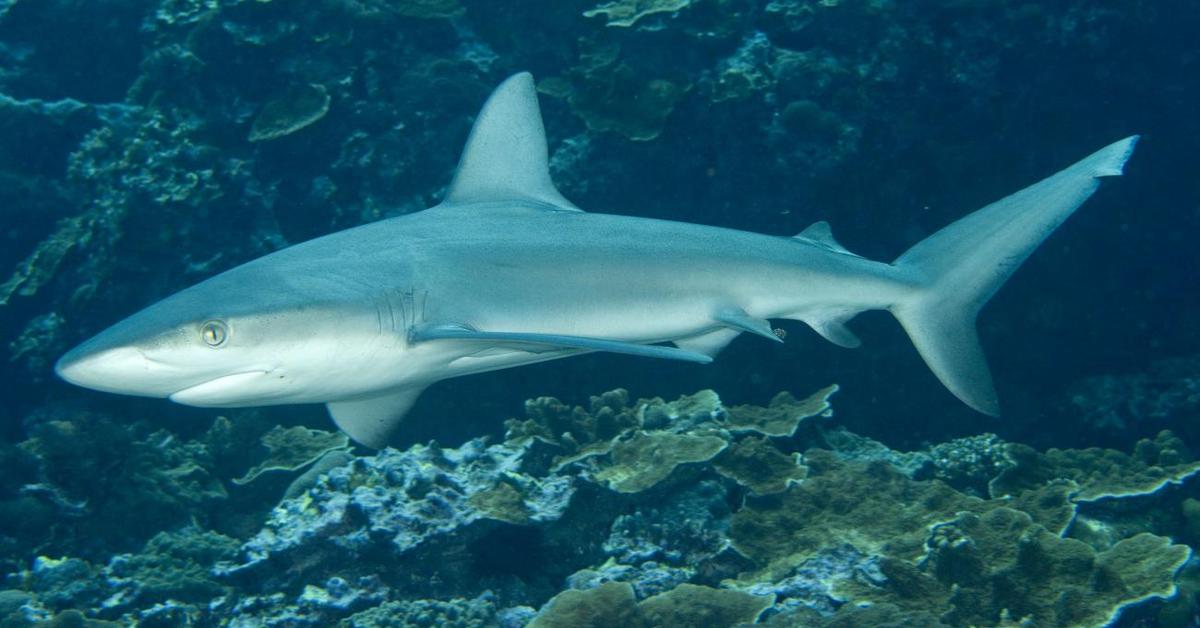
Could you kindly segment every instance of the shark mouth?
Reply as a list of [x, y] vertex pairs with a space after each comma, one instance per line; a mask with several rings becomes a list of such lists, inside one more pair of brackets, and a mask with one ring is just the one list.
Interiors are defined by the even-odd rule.
[[255, 370], [222, 376], [206, 382], [180, 390], [170, 395], [169, 399], [180, 404], [205, 407], [252, 405], [256, 397], [256, 384], [260, 384], [269, 371]]

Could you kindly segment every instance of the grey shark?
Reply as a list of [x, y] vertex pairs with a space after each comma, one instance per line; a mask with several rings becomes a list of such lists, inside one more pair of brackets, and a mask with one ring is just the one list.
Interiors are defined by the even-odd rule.
[[561, 195], [550, 179], [543, 126], [532, 76], [521, 72], [496, 88], [477, 118], [444, 201], [431, 209], [346, 230], [286, 248], [232, 269], [147, 307], [68, 352], [55, 367], [66, 381], [100, 391], [164, 398], [192, 406], [225, 407], [325, 403], [336, 424], [354, 440], [374, 448], [383, 447], [424, 388], [444, 379], [598, 351], [704, 363], [744, 332], [778, 342], [769, 319], [801, 320], [827, 339], [846, 348], [860, 345], [845, 323], [863, 310], [888, 310], [898, 319], [932, 371], [953, 394], [980, 413], [998, 414], [998, 399], [974, 329], [977, 312], [1036, 247], [1098, 188], [1100, 177], [1120, 175], [1138, 137], [1115, 142], [1050, 177], [964, 217], [916, 244], [892, 263], [873, 261], [850, 253], [832, 238], [828, 224], [820, 221], [794, 237], [777, 237], [695, 224], [583, 212]]

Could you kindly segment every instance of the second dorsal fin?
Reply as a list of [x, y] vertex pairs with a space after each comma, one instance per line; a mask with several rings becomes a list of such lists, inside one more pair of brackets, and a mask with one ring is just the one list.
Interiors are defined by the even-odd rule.
[[849, 255], [857, 255], [849, 251], [834, 239], [831, 227], [827, 221], [819, 221], [814, 223], [795, 236], [793, 238], [798, 239], [831, 251]]
[[443, 204], [460, 204], [514, 201], [525, 201], [548, 205], [561, 210], [579, 210], [561, 194], [550, 179], [547, 144], [533, 79], [530, 73], [522, 72], [507, 79], [491, 94], [476, 119], [459, 162], [458, 168]]

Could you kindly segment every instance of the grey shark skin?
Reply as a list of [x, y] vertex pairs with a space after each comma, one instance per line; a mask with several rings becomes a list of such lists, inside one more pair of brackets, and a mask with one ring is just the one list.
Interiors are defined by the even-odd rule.
[[445, 201], [431, 209], [350, 229], [286, 248], [235, 268], [167, 298], [114, 325], [63, 356], [55, 369], [68, 382], [102, 391], [156, 397], [205, 408], [325, 402], [337, 426], [363, 445], [382, 448], [422, 390], [436, 381], [598, 350], [705, 363], [743, 331], [777, 341], [768, 319], [799, 319], [836, 344], [852, 347], [860, 343], [843, 323], [864, 310], [887, 309], [899, 320], [932, 370], [953, 394], [980, 412], [998, 414], [998, 404], [973, 324], [979, 310], [1028, 255], [1098, 187], [1100, 177], [1120, 175], [1137, 136], [1118, 141], [1050, 177], [971, 214], [923, 240], [890, 264], [858, 257], [837, 244], [822, 221], [791, 239], [679, 222], [582, 212], [562, 196], [550, 180], [545, 139], [532, 76], [521, 72], [498, 86], [477, 118]]

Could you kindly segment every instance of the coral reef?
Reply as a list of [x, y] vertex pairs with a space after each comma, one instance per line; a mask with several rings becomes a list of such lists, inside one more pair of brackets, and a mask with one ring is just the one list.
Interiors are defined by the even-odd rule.
[[[632, 400], [624, 390], [593, 396], [585, 409], [545, 397], [527, 402], [525, 418], [510, 420], [507, 439], [491, 444], [477, 438], [455, 448], [424, 445], [354, 457], [341, 436], [297, 426], [260, 432], [259, 466], [294, 479], [256, 533], [242, 541], [192, 523], [151, 537], [139, 550], [94, 563], [80, 557], [39, 555], [7, 577], [13, 615], [31, 621], [79, 611], [101, 620], [273, 626], [524, 625], [734, 626], [747, 623], [851, 625], [872, 616], [927, 625], [1105, 625], [1129, 610], [1147, 614], [1148, 602], [1172, 598], [1191, 549], [1170, 539], [1196, 536], [1195, 499], [1186, 496], [1196, 461], [1169, 432], [1138, 444], [1132, 455], [1099, 449], [1033, 451], [988, 435], [932, 445], [923, 451], [902, 453], [828, 425], [795, 426], [816, 414], [831, 422], [830, 387], [803, 401], [780, 394], [766, 407], [726, 407], [712, 390], [678, 398]], [[232, 424], [220, 420], [196, 441], [177, 444], [178, 450], [224, 455]], [[29, 448], [30, 464], [62, 445], [44, 435]], [[226, 478], [236, 490], [248, 490], [262, 481], [237, 484]], [[1173, 517], [1138, 516], [1147, 511], [1178, 513]]]
[[329, 455], [349, 448], [349, 439], [345, 434], [296, 426], [288, 428], [276, 426], [261, 437], [262, 444], [269, 452], [268, 457], [240, 477], [233, 480], [234, 484], [247, 484], [265, 472], [278, 471], [293, 472], [315, 464]]

